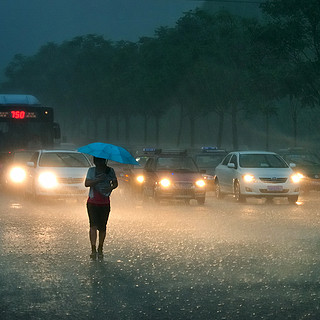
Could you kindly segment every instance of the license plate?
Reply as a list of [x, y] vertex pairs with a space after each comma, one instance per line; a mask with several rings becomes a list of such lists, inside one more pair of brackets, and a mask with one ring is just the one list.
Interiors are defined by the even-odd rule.
[[279, 191], [277, 192], [282, 191], [283, 191], [283, 186], [267, 186], [267, 190], [270, 191]]
[[175, 187], [178, 189], [191, 189], [192, 185], [193, 184], [185, 184], [181, 183], [179, 184], [175, 184]]

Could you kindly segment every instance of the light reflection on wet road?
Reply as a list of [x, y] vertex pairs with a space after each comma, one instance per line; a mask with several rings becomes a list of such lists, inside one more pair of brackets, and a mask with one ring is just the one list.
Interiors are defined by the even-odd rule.
[[89, 260], [88, 220], [84, 203], [45, 201], [35, 204], [16, 195], [0, 194], [0, 256], [0, 319], [211, 319], [319, 319], [320, 277], [320, 214], [318, 193], [302, 196], [298, 205], [292, 206], [284, 200], [278, 200], [271, 204], [255, 199], [250, 200], [245, 204], [238, 204], [231, 198], [218, 201], [209, 197], [204, 207], [193, 202], [188, 206], [183, 203], [163, 203], [156, 205], [151, 201], [145, 203], [121, 196], [115, 192], [112, 197], [112, 207], [105, 249], [105, 260], [101, 262]]

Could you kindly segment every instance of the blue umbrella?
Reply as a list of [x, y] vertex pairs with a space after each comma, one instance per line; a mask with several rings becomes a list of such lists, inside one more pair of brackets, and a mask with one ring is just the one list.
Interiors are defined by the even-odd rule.
[[139, 164], [129, 152], [125, 149], [119, 146], [114, 145], [105, 143], [96, 142], [81, 147], [77, 149], [80, 152], [88, 154], [93, 156], [96, 157], [105, 159], [110, 160], [121, 163], [128, 164], [139, 165]]

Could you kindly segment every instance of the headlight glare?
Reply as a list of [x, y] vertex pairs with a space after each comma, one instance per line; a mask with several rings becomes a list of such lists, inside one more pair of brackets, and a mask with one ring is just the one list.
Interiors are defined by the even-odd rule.
[[26, 176], [26, 172], [23, 168], [19, 167], [15, 167], [11, 169], [9, 175], [11, 181], [15, 183], [21, 183], [25, 180]]
[[144, 176], [142, 175], [140, 175], [136, 177], [137, 182], [139, 183], [143, 183], [144, 181]]
[[57, 186], [57, 180], [56, 175], [50, 172], [45, 172], [40, 174], [38, 179], [40, 186], [47, 189], [51, 189]]
[[196, 181], [196, 185], [197, 187], [201, 187], [201, 188], [205, 186], [205, 181], [201, 179]]
[[162, 179], [160, 182], [160, 185], [163, 187], [169, 187], [171, 184], [170, 180], [165, 178], [166, 179]]
[[300, 173], [296, 173], [295, 175], [294, 173], [291, 177], [292, 182], [294, 183], [298, 183], [305, 177]]
[[246, 182], [251, 183], [249, 182], [253, 182], [255, 181], [255, 177], [253, 175], [249, 174], [245, 174], [243, 177], [243, 180]]

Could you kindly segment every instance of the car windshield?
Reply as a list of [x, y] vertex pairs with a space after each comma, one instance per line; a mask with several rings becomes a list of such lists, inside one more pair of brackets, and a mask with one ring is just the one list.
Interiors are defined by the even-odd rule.
[[285, 163], [285, 162], [280, 156], [273, 154], [240, 154], [239, 161], [239, 163], [240, 167], [247, 168], [285, 168], [289, 166]]
[[13, 159], [13, 163], [20, 164], [26, 164], [31, 158], [34, 153], [34, 151], [32, 152], [19, 152], [15, 153]]
[[140, 165], [142, 167], [144, 167], [146, 163], [149, 158], [150, 157], [144, 156], [138, 156], [137, 155], [136, 160]]
[[308, 153], [304, 154], [290, 154], [283, 156], [285, 160], [289, 163], [291, 162], [296, 164], [299, 165], [320, 165], [320, 160], [317, 155], [311, 153]]
[[225, 156], [225, 154], [213, 154], [211, 155], [197, 155], [195, 159], [196, 163], [199, 168], [215, 168], [222, 160]]
[[89, 167], [91, 166], [89, 161], [88, 160], [84, 155], [80, 153], [54, 152], [43, 153], [40, 158], [39, 165], [41, 167]]
[[195, 163], [191, 157], [159, 157], [157, 163], [157, 170], [166, 170], [175, 171], [194, 172], [198, 172], [198, 169]]

